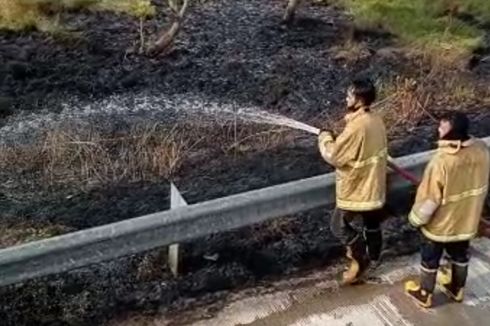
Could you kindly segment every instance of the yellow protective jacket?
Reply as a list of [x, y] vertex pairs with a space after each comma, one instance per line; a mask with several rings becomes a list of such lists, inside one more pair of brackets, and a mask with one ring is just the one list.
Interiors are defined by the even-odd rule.
[[490, 153], [484, 142], [477, 139], [472, 138], [466, 142], [454, 141], [440, 141], [437, 151], [426, 168], [421, 183], [418, 188], [415, 203], [409, 215], [409, 221], [413, 226], [421, 228], [421, 232], [429, 239], [438, 242], [452, 242], [469, 240], [475, 237], [478, 231], [478, 227], [488, 189], [490, 162]]
[[346, 115], [346, 126], [342, 133], [335, 140], [330, 132], [322, 132], [319, 137], [319, 149], [324, 159], [336, 168], [336, 204], [338, 208], [351, 211], [369, 211], [381, 208], [385, 204], [386, 190], [387, 156], [387, 138], [384, 124], [381, 117], [362, 108], [357, 111]]

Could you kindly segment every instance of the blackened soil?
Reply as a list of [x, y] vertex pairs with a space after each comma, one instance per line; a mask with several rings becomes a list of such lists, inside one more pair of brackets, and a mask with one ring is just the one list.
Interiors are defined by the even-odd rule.
[[[312, 122], [340, 115], [343, 98], [342, 90], [348, 79], [362, 70], [377, 78], [389, 77], [410, 69], [412, 63], [377, 54], [375, 50], [392, 42], [388, 35], [361, 34], [356, 36], [368, 43], [374, 54], [349, 64], [333, 58], [329, 51], [335, 45], [342, 43], [347, 20], [336, 8], [306, 6], [300, 11], [298, 21], [288, 29], [279, 25], [283, 1], [231, 0], [212, 2], [193, 8], [176, 48], [165, 58], [152, 59], [137, 54], [138, 22], [130, 18], [104, 14], [66, 14], [68, 27], [80, 34], [61, 39], [35, 33], [23, 35], [3, 32], [0, 36], [0, 57], [2, 61], [0, 79], [0, 118], [4, 124], [29, 112], [60, 112], [62, 100], [67, 97], [98, 98], [121, 94], [126, 96], [146, 90], [165, 95], [188, 94], [219, 101], [230, 101], [243, 105], [252, 105]], [[131, 312], [154, 313], [158, 311], [178, 311], [203, 303], [221, 299], [229, 289], [266, 283], [269, 279], [312, 268], [319, 268], [335, 261], [342, 250], [328, 231], [329, 209], [323, 209], [292, 217], [282, 217], [270, 222], [196, 240], [184, 245], [183, 275], [175, 279], [171, 277], [163, 259], [156, 252], [125, 258], [72, 272], [1, 289], [0, 298], [0, 316], [3, 325], [98, 325], [119, 314]], [[168, 208], [168, 180], [115, 185], [78, 192], [71, 189], [39, 189], [5, 186], [0, 189], [0, 215], [5, 223], [15, 223], [24, 218], [62, 224], [78, 229], [104, 224], [162, 210]], [[303, 135], [271, 151], [227, 156], [203, 157], [187, 163], [173, 180], [190, 203], [196, 202], [320, 174], [330, 170], [318, 156], [314, 140]], [[412, 130], [400, 125], [400, 133], [393, 136], [390, 151], [396, 156], [433, 148], [433, 127], [430, 121], [421, 120]], [[401, 218], [391, 218], [386, 224], [386, 243], [397, 255], [412, 252], [417, 246], [413, 232]], [[474, 133], [479, 136], [490, 135], [490, 116], [484, 107], [468, 108], [475, 122]], [[167, 19], [164, 11], [145, 25], [150, 34]], [[406, 212], [407, 204], [396, 200], [398, 213]], [[10, 182], [26, 176], [1, 176]], [[477, 63], [475, 78], [484, 78]]]

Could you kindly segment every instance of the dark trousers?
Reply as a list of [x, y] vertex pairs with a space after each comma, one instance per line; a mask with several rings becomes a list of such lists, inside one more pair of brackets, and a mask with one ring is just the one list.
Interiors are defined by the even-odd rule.
[[337, 208], [336, 208], [331, 218], [330, 225], [331, 232], [340, 240], [343, 245], [348, 246], [358, 239], [361, 235], [351, 224], [356, 217], [361, 217], [363, 224], [363, 236], [366, 241], [370, 258], [374, 260], [379, 259], [382, 245], [382, 234], [380, 226], [384, 218], [384, 210], [380, 209], [371, 211], [359, 212], [349, 211]]
[[451, 242], [447, 243], [436, 242], [429, 239], [422, 235], [421, 236], [421, 248], [422, 268], [429, 272], [435, 272], [439, 267], [441, 258], [445, 252], [447, 256], [452, 263], [462, 266], [466, 266], [469, 261], [469, 249], [470, 241]]

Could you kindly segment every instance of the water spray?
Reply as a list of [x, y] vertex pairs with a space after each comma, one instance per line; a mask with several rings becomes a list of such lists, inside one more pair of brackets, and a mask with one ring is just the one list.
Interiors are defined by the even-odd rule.
[[268, 124], [287, 127], [298, 130], [302, 130], [315, 135], [319, 135], [320, 129], [296, 120], [286, 117], [282, 115], [270, 113], [265, 111], [258, 110], [242, 109], [237, 112], [237, 115], [250, 122], [265, 124], [263, 123]]
[[[253, 112], [243, 112], [248, 120], [260, 123], [264, 123], [283, 126], [289, 127], [293, 129], [302, 130], [307, 132], [318, 136], [321, 131], [320, 129], [315, 127], [290, 118], [285, 117], [281, 115], [272, 114], [264, 111], [255, 111]], [[414, 185], [420, 184], [418, 178], [411, 173], [404, 169], [398, 166], [389, 158], [387, 162], [388, 167], [405, 179]]]

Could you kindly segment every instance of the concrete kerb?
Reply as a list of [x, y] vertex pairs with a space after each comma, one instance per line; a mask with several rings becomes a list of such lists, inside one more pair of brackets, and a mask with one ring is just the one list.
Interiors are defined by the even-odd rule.
[[[264, 221], [271, 218], [297, 213], [324, 206], [334, 204], [335, 173], [319, 176], [221, 198], [127, 220], [29, 243], [0, 250], [0, 286], [6, 285], [37, 277], [66, 271], [111, 259], [177, 243], [218, 232], [226, 231]], [[434, 152], [430, 151], [400, 158], [395, 160], [398, 165], [420, 176], [425, 165]], [[391, 190], [399, 190], [410, 184], [398, 176], [391, 174], [389, 180]], [[490, 136], [483, 140], [490, 146]]]

